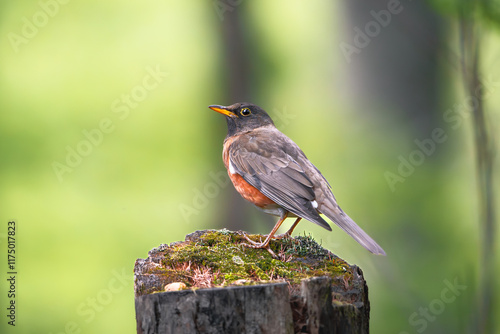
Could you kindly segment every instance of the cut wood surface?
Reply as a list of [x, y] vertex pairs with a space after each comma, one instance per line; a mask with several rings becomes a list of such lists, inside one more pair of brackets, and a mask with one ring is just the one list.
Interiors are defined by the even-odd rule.
[[[266, 250], [247, 248], [239, 244], [244, 241], [239, 232], [204, 230], [189, 234], [184, 241], [161, 246], [150, 251], [147, 259], [137, 259], [135, 266], [135, 307], [138, 333], [271, 333], [369, 333], [369, 311], [368, 290], [361, 270], [356, 265], [350, 265], [319, 245], [310, 237], [301, 236], [289, 239], [273, 240], [271, 247], [280, 259], [274, 259]], [[250, 236], [256, 240], [263, 236]]]

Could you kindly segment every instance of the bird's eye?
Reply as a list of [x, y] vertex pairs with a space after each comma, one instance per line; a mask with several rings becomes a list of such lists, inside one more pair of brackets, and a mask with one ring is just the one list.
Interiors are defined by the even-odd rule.
[[251, 114], [251, 110], [248, 108], [243, 108], [240, 112], [241, 115], [244, 116], [249, 116]]

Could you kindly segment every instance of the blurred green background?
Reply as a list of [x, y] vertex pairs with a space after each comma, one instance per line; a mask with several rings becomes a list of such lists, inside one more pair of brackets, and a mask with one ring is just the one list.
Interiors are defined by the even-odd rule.
[[[309, 233], [339, 256], [363, 269], [370, 289], [372, 333], [469, 333], [478, 296], [480, 242], [478, 206], [470, 105], [472, 99], [463, 92], [458, 28], [452, 2], [431, 7], [424, 2], [394, 1], [217, 1], [71, 1], [44, 0], [0, 3], [0, 220], [2, 284], [1, 333], [135, 333], [133, 263], [159, 244], [183, 240], [185, 235], [199, 229], [221, 228], [242, 229], [254, 233], [268, 233], [275, 221], [242, 201], [227, 180], [221, 158], [222, 142], [226, 133], [225, 119], [206, 106], [244, 101], [256, 103], [268, 111], [279, 128], [297, 143], [330, 182], [341, 207], [387, 251], [387, 257], [374, 257], [339, 229], [329, 232], [304, 220], [295, 233]], [[481, 71], [490, 126], [496, 127], [500, 119], [500, 40], [496, 25], [485, 22], [481, 47]], [[7, 325], [6, 243], [8, 220], [17, 221], [17, 320], [15, 328]], [[430, 141], [439, 129], [441, 142]], [[411, 167], [401, 167], [402, 161], [414, 161]], [[416, 142], [428, 144], [426, 154]], [[490, 297], [498, 300], [498, 288]]]

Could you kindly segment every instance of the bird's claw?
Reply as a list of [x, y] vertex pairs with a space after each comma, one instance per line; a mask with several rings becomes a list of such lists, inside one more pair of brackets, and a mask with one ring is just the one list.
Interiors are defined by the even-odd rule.
[[241, 234], [250, 244], [245, 243], [241, 243], [241, 245], [242, 245], [249, 248], [258, 249], [265, 249], [270, 253], [273, 258], [278, 259], [279, 259], [270, 247], [270, 242], [266, 238], [266, 241], [258, 243], [250, 239], [246, 233]]
[[[255, 246], [258, 246], [256, 247], [251, 247], [254, 248], [262, 248], [263, 243], [261, 242], [259, 243], [252, 240], [251, 240], [247, 234], [243, 232], [241, 235], [250, 243]], [[250, 246], [249, 244], [248, 246]]]

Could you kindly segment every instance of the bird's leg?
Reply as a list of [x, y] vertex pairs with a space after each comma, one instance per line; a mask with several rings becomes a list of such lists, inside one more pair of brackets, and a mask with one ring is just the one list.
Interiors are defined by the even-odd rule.
[[275, 236], [274, 238], [278, 240], [283, 238], [286, 237], [291, 237], [293, 231], [298, 224], [301, 220], [303, 218], [299, 217], [298, 217], [294, 223], [286, 233], [279, 235]]
[[265, 248], [273, 257], [277, 258], [273, 251], [270, 249], [269, 244], [274, 235], [288, 215], [288, 211], [284, 211], [272, 230], [268, 235], [264, 242], [259, 243], [255, 242], [249, 238], [246, 234], [243, 234], [243, 236], [246, 240], [250, 242], [251, 244], [242, 243], [242, 245], [251, 248], [257, 248], [255, 249]]

